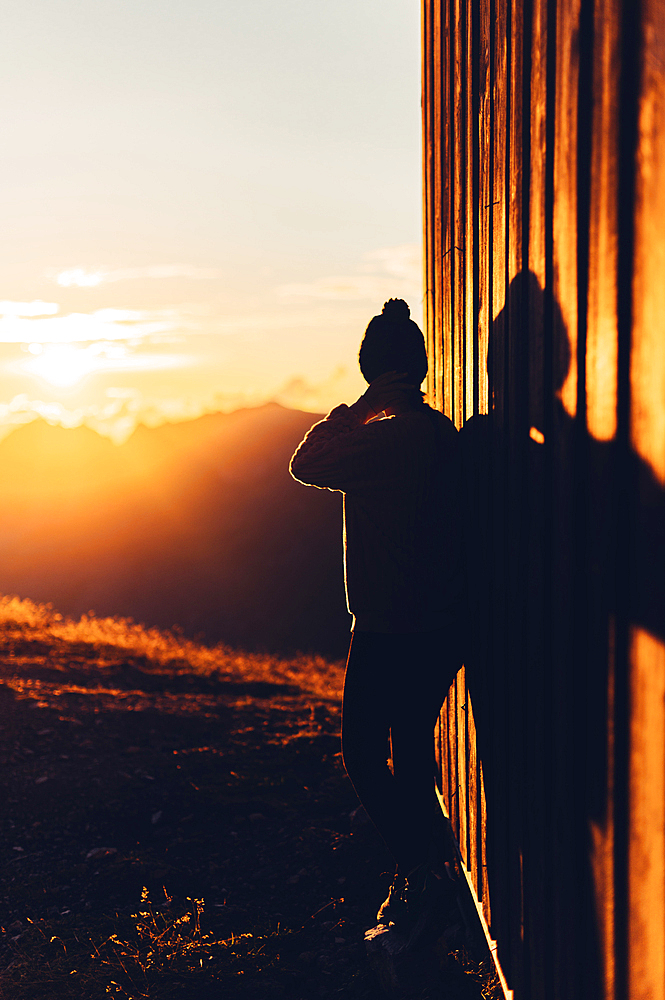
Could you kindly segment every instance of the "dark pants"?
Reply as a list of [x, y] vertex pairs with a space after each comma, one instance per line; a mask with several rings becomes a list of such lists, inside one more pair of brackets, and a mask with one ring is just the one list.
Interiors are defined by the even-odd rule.
[[[456, 626], [428, 632], [389, 634], [356, 631], [352, 636], [345, 676], [342, 725], [342, 744], [344, 764], [360, 800], [403, 872], [407, 872], [428, 859], [435, 807], [433, 730], [444, 698], [462, 662], [460, 631]], [[392, 747], [393, 774], [388, 766], [389, 740]]]

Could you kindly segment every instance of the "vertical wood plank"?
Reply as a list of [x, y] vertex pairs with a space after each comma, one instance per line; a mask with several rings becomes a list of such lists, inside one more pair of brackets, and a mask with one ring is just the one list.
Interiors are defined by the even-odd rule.
[[595, 439], [606, 441], [615, 437], [616, 428], [618, 331], [616, 310], [617, 296], [617, 201], [618, 83], [620, 75], [619, 48], [620, 10], [617, 0], [596, 0], [594, 14], [593, 122], [590, 206], [588, 281], [588, 317], [586, 359], [587, 427]]
[[551, 854], [550, 790], [548, 777], [551, 700], [549, 695], [548, 654], [547, 559], [549, 545], [545, 527], [550, 496], [548, 480], [548, 456], [543, 444], [547, 418], [545, 292], [548, 269], [547, 253], [548, 117], [548, 48], [550, 21], [547, 0], [532, 0], [529, 6], [530, 19], [529, 32], [524, 41], [525, 60], [529, 66], [529, 77], [525, 87], [530, 102], [524, 110], [524, 126], [528, 133], [525, 168], [527, 172], [524, 209], [529, 212], [524, 253], [528, 266], [523, 292], [527, 296], [528, 350], [527, 362], [528, 424], [531, 443], [527, 458], [528, 560], [528, 608], [526, 646], [527, 663], [525, 699], [528, 707], [525, 718], [526, 793], [529, 797], [524, 845], [527, 882], [525, 920], [529, 965], [529, 990], [532, 1000], [550, 1000], [552, 995], [551, 946], [553, 935], [552, 895], [553, 865], [546, 860]]
[[[569, 347], [568, 375], [560, 389], [560, 397], [568, 416], [575, 417], [577, 401], [577, 132], [578, 76], [579, 70], [577, 45], [580, 9], [580, 0], [559, 0], [557, 7], [556, 72], [556, 96], [554, 160], [553, 249], [553, 294], [562, 316]], [[555, 357], [555, 365], [561, 360]]]
[[[530, 60], [531, 64], [530, 91], [531, 101], [528, 111], [530, 136], [529, 205], [529, 245], [528, 249], [529, 267], [535, 276], [541, 289], [546, 286], [546, 160], [545, 153], [547, 146], [547, 0], [532, 0], [532, 27]], [[539, 372], [542, 373], [542, 358]], [[543, 424], [542, 417], [539, 426]]]
[[508, 197], [508, 246], [507, 279], [508, 285], [522, 269], [524, 255], [522, 226], [523, 222], [523, 124], [525, 112], [523, 105], [523, 67], [524, 33], [523, 29], [525, 16], [523, 0], [512, 0], [510, 7], [510, 62], [509, 77], [510, 99], [509, 155], [507, 179]]
[[435, 252], [434, 237], [435, 229], [433, 176], [435, 151], [434, 120], [436, 109], [433, 80], [433, 0], [422, 0], [421, 18], [422, 30], [422, 66], [421, 70], [422, 92], [421, 96], [423, 145], [422, 163], [423, 171], [423, 267], [425, 336], [429, 363], [428, 378], [428, 392], [433, 400], [437, 365], [433, 330], [435, 322], [436, 305], [435, 294]]
[[466, 687], [465, 670], [463, 666], [457, 674], [456, 683], [456, 693], [457, 711], [456, 715], [458, 758], [458, 793], [459, 825], [458, 842], [462, 859], [466, 867], [469, 868], [468, 833], [468, 773], [467, 760]]
[[614, 621], [609, 622], [608, 648], [609, 660], [608, 665], [606, 719], [607, 763], [606, 778], [606, 800], [604, 813], [592, 818], [590, 825], [592, 844], [591, 848], [600, 956], [602, 968], [602, 1000], [615, 1000], [615, 918], [614, 825], [613, 821], [614, 805], [614, 645]]
[[476, 383], [476, 335], [477, 323], [474, 288], [474, 232], [478, 209], [475, 189], [474, 138], [477, 120], [474, 105], [473, 38], [475, 3], [468, 0], [465, 7], [464, 32], [464, 53], [465, 67], [464, 71], [465, 135], [465, 227], [463, 247], [464, 275], [464, 295], [465, 309], [464, 316], [465, 388], [464, 419], [468, 419], [475, 413]]
[[442, 731], [441, 719], [440, 715], [435, 725], [434, 730], [435, 767], [435, 779], [436, 785], [441, 791], [442, 781], [442, 766], [443, 755], [441, 743]]
[[450, 799], [449, 810], [451, 823], [456, 839], [459, 844], [460, 824], [459, 793], [460, 775], [458, 761], [457, 702], [457, 687], [455, 682], [450, 689], [448, 697], [448, 717], [447, 722], [450, 765]]
[[442, 277], [441, 300], [442, 318], [441, 329], [442, 385], [440, 407], [449, 418], [454, 421], [454, 302], [453, 280], [454, 274], [454, 225], [455, 179], [453, 156], [453, 125], [454, 119], [453, 96], [451, 89], [452, 64], [454, 60], [453, 11], [454, 0], [444, 0], [442, 8], [442, 54], [441, 77], [442, 109], [443, 114], [441, 146], [442, 154], [441, 180], [442, 220]]
[[453, 0], [454, 23], [452, 40], [453, 74], [452, 94], [453, 98], [453, 229], [450, 254], [453, 283], [452, 321], [453, 325], [453, 421], [458, 429], [462, 426], [464, 418], [464, 356], [465, 334], [464, 328], [465, 312], [465, 261], [466, 159], [465, 143], [466, 137], [465, 108], [466, 85], [465, 64], [465, 25], [467, 0]]
[[[592, 78], [591, 183], [589, 192], [588, 283], [585, 371], [586, 375], [586, 425], [592, 438], [601, 442], [610, 441], [616, 434], [618, 335], [617, 315], [618, 181], [618, 119], [620, 64], [619, 42], [621, 9], [618, 0], [595, 0], [593, 26], [594, 44]], [[608, 551], [607, 539], [611, 532], [611, 457], [606, 448], [593, 448], [589, 455], [590, 494], [588, 503], [587, 526], [590, 574], [589, 603], [589, 676], [596, 676], [597, 726], [588, 756], [591, 791], [589, 798], [590, 826], [592, 837], [591, 865], [594, 885], [598, 948], [598, 981], [605, 1000], [615, 999], [614, 787], [613, 697], [614, 693], [614, 624], [607, 582], [616, 572], [613, 552]], [[607, 694], [603, 700], [603, 680]]]
[[445, 366], [442, 328], [445, 322], [443, 257], [444, 251], [444, 218], [446, 210], [444, 186], [446, 113], [447, 108], [443, 83], [446, 72], [444, 28], [443, 23], [445, 0], [436, 0], [433, 4], [432, 29], [433, 35], [432, 88], [434, 107], [434, 153], [432, 187], [434, 206], [433, 262], [434, 296], [437, 306], [434, 315], [432, 338], [433, 343], [432, 358], [434, 369], [432, 380], [434, 389], [433, 404], [437, 409], [442, 409], [443, 370]]
[[491, 98], [493, 158], [491, 176], [492, 180], [491, 203], [487, 208], [491, 220], [492, 240], [492, 321], [496, 319], [504, 308], [507, 298], [506, 291], [507, 263], [506, 259], [507, 211], [510, 193], [506, 188], [507, 144], [509, 125], [507, 95], [512, 88], [508, 79], [507, 52], [508, 25], [506, 0], [494, 0], [492, 89]]
[[642, 15], [639, 37], [641, 46], [639, 67], [632, 304], [633, 325], [630, 358], [630, 442], [637, 457], [637, 500], [634, 513], [633, 538], [632, 600], [643, 627], [633, 627], [630, 648], [630, 721], [628, 889], [628, 990], [631, 1000], [665, 997], [665, 628], [662, 621], [665, 596], [663, 493], [665, 482], [665, 231], [665, 8], [656, 0], [644, 0], [639, 9]]
[[479, 182], [478, 201], [478, 259], [479, 263], [478, 314], [478, 412], [486, 415], [489, 411], [489, 390], [486, 361], [488, 353], [492, 304], [491, 269], [491, 230], [490, 219], [492, 192], [490, 181], [491, 103], [490, 77], [491, 73], [491, 29], [489, 0], [478, 0], [478, 102], [479, 112], [477, 125], [478, 129]]
[[661, 487], [665, 487], [665, 279], [665, 100], [665, 5], [657, 0], [644, 0], [642, 75], [640, 84], [635, 219], [635, 249], [633, 295], [633, 340], [630, 365], [631, 395], [631, 445], [652, 470]]
[[473, 709], [471, 693], [467, 685], [465, 694], [466, 706], [467, 739], [468, 827], [468, 853], [467, 864], [476, 893], [477, 899], [482, 901], [483, 895], [482, 879], [479, 873], [481, 863], [479, 855], [479, 831], [480, 822], [479, 811], [479, 778], [475, 720]]
[[[576, 874], [578, 856], [575, 852], [576, 822], [578, 806], [579, 772], [575, 773], [575, 712], [571, 713], [570, 688], [575, 682], [572, 668], [578, 650], [574, 642], [575, 600], [574, 585], [577, 561], [575, 525], [575, 431], [572, 419], [577, 413], [577, 294], [578, 282], [577, 265], [578, 109], [580, 0], [558, 0], [556, 22], [553, 193], [552, 218], [552, 335], [550, 363], [552, 378], [547, 405], [551, 415], [552, 452], [551, 540], [552, 564], [551, 593], [548, 600], [552, 624], [552, 768], [551, 801], [553, 866], [558, 875], [552, 886], [553, 937], [551, 942], [553, 966], [553, 992], [556, 1000], [563, 1000], [575, 994], [576, 965], [580, 943], [580, 910], [575, 904], [578, 881]], [[571, 796], [569, 813], [564, 814], [559, 805]]]
[[482, 907], [485, 920], [489, 929], [493, 932], [493, 927], [490, 896], [487, 850], [487, 802], [483, 766], [481, 760], [479, 769], [480, 785], [480, 815], [481, 849], [482, 893]]
[[450, 746], [448, 734], [448, 697], [443, 704], [439, 718], [439, 751], [441, 758], [441, 797], [445, 803], [450, 817]]
[[631, 1000], [660, 1000], [665, 994], [665, 644], [641, 629], [635, 628], [632, 632], [630, 656], [630, 688], [631, 698], [629, 787], [630, 791], [629, 892], [630, 923], [629, 928], [629, 993]]
[[452, 772], [452, 787], [451, 791], [453, 806], [453, 827], [456, 839], [459, 844], [462, 820], [460, 806], [460, 785], [462, 781], [462, 774], [460, 765], [459, 742], [460, 738], [459, 729], [459, 703], [457, 687], [457, 679], [451, 688], [450, 707], [450, 714], [451, 756], [455, 765]]

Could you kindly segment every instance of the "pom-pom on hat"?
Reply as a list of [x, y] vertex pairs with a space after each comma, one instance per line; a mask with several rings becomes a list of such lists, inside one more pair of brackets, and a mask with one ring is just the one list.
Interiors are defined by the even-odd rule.
[[359, 358], [360, 369], [366, 381], [370, 383], [379, 376], [389, 371], [401, 372], [407, 373], [407, 381], [412, 383], [417, 389], [426, 377], [428, 367], [427, 356], [423, 336], [417, 324], [410, 319], [410, 311], [406, 301], [399, 299], [390, 299], [384, 305], [380, 316], [375, 316], [369, 323], [360, 347]]

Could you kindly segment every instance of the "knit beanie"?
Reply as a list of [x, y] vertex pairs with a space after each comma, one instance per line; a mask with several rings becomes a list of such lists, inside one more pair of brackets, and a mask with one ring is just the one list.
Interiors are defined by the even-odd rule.
[[406, 301], [399, 299], [390, 299], [384, 304], [381, 315], [373, 318], [368, 325], [359, 352], [360, 369], [365, 379], [369, 383], [386, 372], [391, 371], [407, 373], [407, 381], [413, 384], [416, 388], [420, 386], [427, 374], [428, 364], [424, 338], [417, 324], [410, 319], [410, 311]]

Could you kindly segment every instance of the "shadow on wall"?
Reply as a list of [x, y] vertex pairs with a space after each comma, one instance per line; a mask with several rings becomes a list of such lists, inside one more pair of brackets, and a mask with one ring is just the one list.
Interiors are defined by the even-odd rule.
[[[612, 769], [612, 666], [617, 625], [637, 626], [663, 642], [665, 638], [665, 496], [648, 465], [616, 441], [600, 442], [587, 433], [585, 391], [579, 392], [575, 419], [564, 410], [559, 393], [569, 371], [572, 350], [560, 307], [545, 294], [533, 272], [513, 279], [506, 304], [492, 326], [487, 364], [491, 393], [490, 416], [472, 417], [461, 430], [466, 467], [471, 631], [467, 668], [488, 798], [488, 863], [493, 935], [501, 942], [503, 963], [508, 972], [535, 963], [556, 977], [577, 956], [577, 971], [590, 999], [603, 996], [602, 940], [610, 931], [601, 918], [611, 891]], [[623, 599], [630, 579], [630, 603]]]

